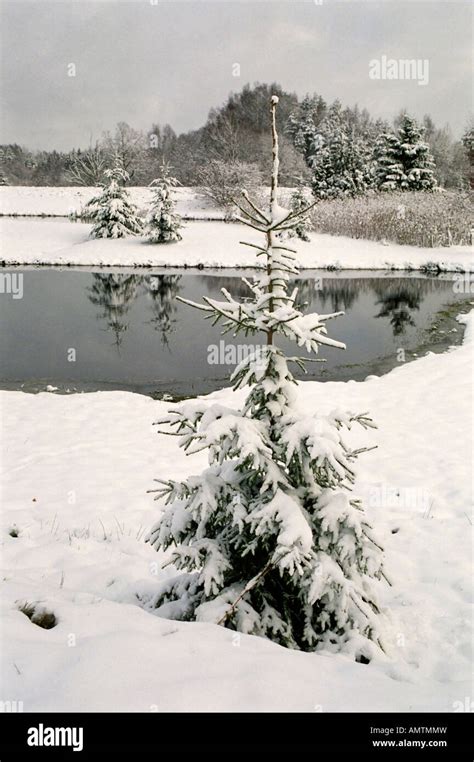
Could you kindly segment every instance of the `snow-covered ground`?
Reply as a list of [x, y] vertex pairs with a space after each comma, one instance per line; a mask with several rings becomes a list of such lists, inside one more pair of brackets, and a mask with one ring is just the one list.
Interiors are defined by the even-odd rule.
[[[240, 241], [261, 242], [261, 236], [237, 223], [223, 224], [224, 213], [194, 188], [181, 187], [176, 190], [177, 211], [189, 220], [184, 228], [182, 241], [172, 245], [148, 245], [139, 238], [112, 240], [93, 240], [89, 238], [90, 225], [63, 219], [24, 219], [0, 218], [0, 260], [8, 264], [127, 266], [254, 267], [256, 261], [254, 249], [240, 245]], [[431, 262], [448, 271], [474, 271], [474, 256], [471, 247], [462, 246], [422, 248], [313, 233], [309, 243], [292, 240], [301, 268], [380, 269], [417, 269]], [[0, 215], [54, 215], [66, 217], [72, 213], [79, 213], [90, 198], [98, 192], [99, 188], [0, 186]], [[149, 188], [129, 188], [132, 201], [144, 212], [149, 202], [151, 192]], [[283, 202], [288, 200], [291, 190], [283, 187], [280, 191]]]
[[[124, 392], [67, 395], [0, 392], [2, 422], [1, 615], [1, 701], [22, 701], [25, 711], [299, 710], [304, 711], [461, 711], [472, 695], [471, 666], [472, 547], [471, 543], [472, 359], [474, 312], [463, 319], [468, 325], [463, 346], [441, 355], [430, 355], [400, 367], [384, 377], [345, 383], [306, 382], [299, 385], [299, 402], [304, 410], [343, 407], [359, 412], [369, 410], [380, 429], [355, 435], [358, 442], [380, 446], [359, 458], [356, 491], [366, 499], [367, 510], [386, 547], [388, 571], [394, 586], [383, 588], [383, 602], [392, 614], [390, 654], [367, 665], [352, 662], [348, 656], [294, 652], [254, 636], [240, 636], [214, 624], [172, 622], [157, 617], [139, 605], [153, 592], [163, 573], [157, 565], [161, 558], [143, 542], [144, 531], [154, 523], [159, 506], [147, 493], [156, 477], [182, 477], [204, 466], [204, 453], [186, 459], [175, 440], [158, 434], [152, 424], [171, 404]], [[44, 606], [57, 616], [57, 626], [48, 630], [35, 626], [17, 607], [25, 602]], [[234, 405], [241, 398], [227, 388], [208, 397]]]
[[[100, 187], [44, 187], [2, 186], [0, 190], [0, 214], [68, 216], [73, 213], [79, 214], [89, 200], [100, 192]], [[205, 196], [197, 192], [195, 188], [180, 187], [175, 190], [178, 211], [181, 215], [198, 219], [211, 217], [220, 219], [224, 217], [223, 211], [213, 207]], [[132, 187], [128, 189], [132, 202], [140, 209], [146, 208], [151, 199], [152, 191], [146, 187]]]
[[[227, 267], [254, 267], [256, 262], [255, 249], [241, 245], [240, 241], [261, 242], [261, 235], [240, 224], [232, 223], [196, 221], [186, 223], [181, 243], [152, 245], [139, 238], [93, 240], [89, 238], [90, 225], [65, 219], [53, 220], [1, 218], [0, 223], [0, 260], [7, 264], [26, 264], [95, 266], [120, 266]], [[297, 257], [300, 268], [383, 269], [417, 269], [430, 262], [438, 263], [444, 271], [474, 271], [474, 256], [471, 247], [458, 246], [428, 249], [318, 234], [312, 234], [310, 243], [292, 240], [290, 245], [297, 250]]]

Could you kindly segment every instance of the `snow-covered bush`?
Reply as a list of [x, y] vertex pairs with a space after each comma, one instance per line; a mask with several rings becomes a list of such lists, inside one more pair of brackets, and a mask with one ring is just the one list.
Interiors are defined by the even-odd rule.
[[149, 243], [168, 243], [180, 241], [182, 237], [179, 231], [182, 227], [181, 216], [175, 212], [175, 201], [173, 197], [174, 188], [178, 185], [178, 181], [170, 173], [169, 165], [163, 164], [161, 168], [161, 176], [150, 183], [152, 190], [152, 199], [149, 213], [146, 220], [145, 235]]
[[219, 159], [213, 159], [206, 163], [199, 171], [199, 182], [201, 192], [221, 208], [230, 211], [234, 206], [234, 200], [240, 196], [243, 188], [253, 197], [258, 193], [262, 183], [262, 175], [257, 165], [235, 160], [230, 163]]
[[128, 180], [128, 175], [120, 166], [116, 166], [104, 172], [108, 182], [103, 185], [101, 194], [92, 198], [84, 208], [81, 216], [88, 221], [92, 222], [93, 226], [90, 235], [94, 238], [120, 238], [130, 235], [139, 235], [142, 231], [142, 222], [138, 215], [137, 209], [131, 202], [127, 191], [123, 184]]
[[180, 481], [158, 479], [157, 498], [165, 497], [167, 506], [146, 539], [158, 550], [172, 549], [169, 559], [181, 573], [162, 582], [153, 600], [158, 614], [171, 618], [214, 622], [240, 632], [266, 636], [285, 646], [307, 650], [324, 649], [345, 651], [364, 661], [381, 645], [381, 617], [373, 581], [384, 577], [382, 552], [358, 499], [350, 495], [355, 479], [353, 463], [364, 448], [351, 449], [343, 432], [355, 425], [374, 426], [367, 414], [354, 414], [336, 410], [327, 415], [298, 407], [294, 391], [295, 381], [288, 366], [288, 360], [305, 367], [301, 357], [286, 358], [274, 341], [277, 334], [316, 354], [322, 345], [342, 349], [345, 345], [328, 337], [326, 323], [341, 313], [304, 315], [297, 307], [297, 288], [288, 293], [288, 280], [298, 273], [291, 250], [274, 238], [281, 232], [294, 228], [302, 216], [280, 207], [277, 200], [278, 170], [278, 139], [275, 120], [277, 97], [273, 96], [271, 106], [273, 146], [273, 167], [269, 210], [260, 209], [245, 192], [239, 220], [261, 231], [264, 241], [256, 248], [262, 273], [254, 282], [245, 280], [251, 299], [239, 302], [224, 288], [222, 302], [205, 296], [203, 305], [181, 300], [198, 308], [216, 321], [223, 321], [224, 331], [265, 334], [266, 345], [244, 359], [231, 376], [235, 387], [248, 391], [242, 410], [200, 400], [189, 401], [157, 423], [180, 436], [180, 445], [190, 454], [207, 449], [210, 465], [201, 473]]

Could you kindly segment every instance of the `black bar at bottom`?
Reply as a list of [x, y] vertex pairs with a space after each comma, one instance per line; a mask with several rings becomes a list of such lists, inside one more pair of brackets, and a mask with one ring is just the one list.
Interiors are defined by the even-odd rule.
[[157, 754], [167, 749], [175, 751], [189, 747], [208, 747], [220, 754], [233, 748], [253, 750], [257, 747], [275, 748], [283, 746], [318, 751], [357, 751], [379, 755], [389, 750], [393, 754], [415, 752], [421, 757], [455, 755], [456, 760], [473, 760], [471, 740], [472, 715], [466, 713], [452, 714], [411, 713], [397, 714], [344, 714], [340, 713], [280, 714], [155, 713], [139, 714], [104, 713], [95, 714], [83, 713], [5, 713], [0, 715], [0, 762], [17, 759], [19, 754], [35, 759], [49, 757], [79, 759], [116, 751], [126, 756], [142, 749]]

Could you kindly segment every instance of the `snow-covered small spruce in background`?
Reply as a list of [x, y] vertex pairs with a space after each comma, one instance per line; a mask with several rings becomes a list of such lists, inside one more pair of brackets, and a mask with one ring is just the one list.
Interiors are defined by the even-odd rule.
[[176, 242], [182, 240], [180, 232], [182, 225], [181, 216], [175, 212], [174, 188], [180, 183], [170, 173], [170, 167], [164, 163], [161, 167], [161, 174], [159, 178], [153, 180], [150, 184], [153, 192], [150, 211], [146, 221], [145, 236], [148, 242], [155, 244]]
[[131, 203], [128, 192], [123, 185], [128, 179], [128, 173], [117, 165], [113, 168], [105, 170], [104, 174], [108, 182], [104, 183], [101, 194], [92, 198], [84, 208], [81, 216], [94, 224], [90, 234], [94, 238], [120, 238], [130, 235], [139, 235], [142, 231], [143, 225], [136, 207]]
[[296, 237], [305, 242], [309, 242], [310, 238], [308, 234], [313, 228], [313, 224], [309, 213], [305, 213], [305, 210], [309, 205], [304, 193], [304, 189], [300, 184], [291, 196], [290, 199], [290, 211], [298, 215], [298, 219], [295, 223], [294, 228], [291, 228], [288, 232], [288, 237], [291, 238]]
[[336, 410], [327, 415], [300, 409], [295, 402], [294, 380], [286, 360], [305, 366], [301, 357], [286, 358], [273, 341], [277, 334], [315, 353], [321, 345], [342, 348], [346, 345], [327, 337], [326, 322], [342, 313], [305, 315], [296, 307], [297, 289], [288, 293], [288, 280], [298, 274], [292, 250], [274, 239], [279, 232], [294, 228], [305, 211], [296, 214], [280, 207], [276, 198], [279, 161], [275, 114], [278, 98], [274, 95], [271, 102], [273, 165], [269, 211], [259, 209], [244, 191], [240, 221], [264, 234], [263, 245], [249, 244], [264, 261], [261, 276], [252, 283], [244, 279], [254, 299], [238, 302], [223, 288], [223, 302], [205, 296], [203, 305], [181, 300], [204, 311], [216, 322], [223, 319], [224, 331], [266, 334], [266, 345], [243, 360], [233, 373], [234, 388], [249, 390], [242, 409], [233, 409], [218, 403], [191, 400], [157, 423], [181, 437], [180, 444], [188, 454], [209, 450], [209, 467], [181, 482], [159, 479], [156, 500], [165, 497], [167, 505], [146, 539], [159, 551], [173, 548], [169, 560], [181, 573], [162, 582], [151, 603], [159, 615], [170, 618], [214, 622], [244, 633], [265, 636], [285, 646], [305, 650], [342, 650], [365, 662], [383, 647], [381, 637], [383, 618], [376, 600], [375, 587], [383, 576], [383, 551], [375, 539], [360, 502], [349, 493], [354, 480], [353, 462], [364, 449], [350, 450], [342, 431], [356, 423], [364, 427], [374, 426], [366, 414], [357, 415]]

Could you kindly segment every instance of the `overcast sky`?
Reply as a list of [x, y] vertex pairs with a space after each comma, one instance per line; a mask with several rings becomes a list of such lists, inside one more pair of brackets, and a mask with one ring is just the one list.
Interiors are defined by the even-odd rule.
[[[246, 82], [277, 82], [300, 95], [315, 91], [330, 101], [338, 97], [344, 104], [366, 106], [373, 115], [390, 118], [403, 107], [418, 117], [430, 112], [437, 124], [449, 122], [458, 137], [472, 112], [471, 78], [472, 10], [470, 2], [376, 0], [340, 1], [288, 0], [282, 3], [271, 0], [171, 0], [52, 0], [2, 0], [2, 49], [1, 70], [2, 98], [0, 143], [17, 142], [30, 148], [63, 149], [87, 145], [122, 119], [138, 129], [148, 129], [153, 122], [170, 123], [178, 133], [202, 126], [211, 107], [220, 105], [231, 91], [238, 91]], [[425, 87], [414, 81], [370, 80], [368, 61], [382, 57], [429, 60], [429, 82]], [[76, 77], [68, 76], [68, 64], [75, 64]], [[240, 76], [233, 76], [236, 64], [240, 64]]]

